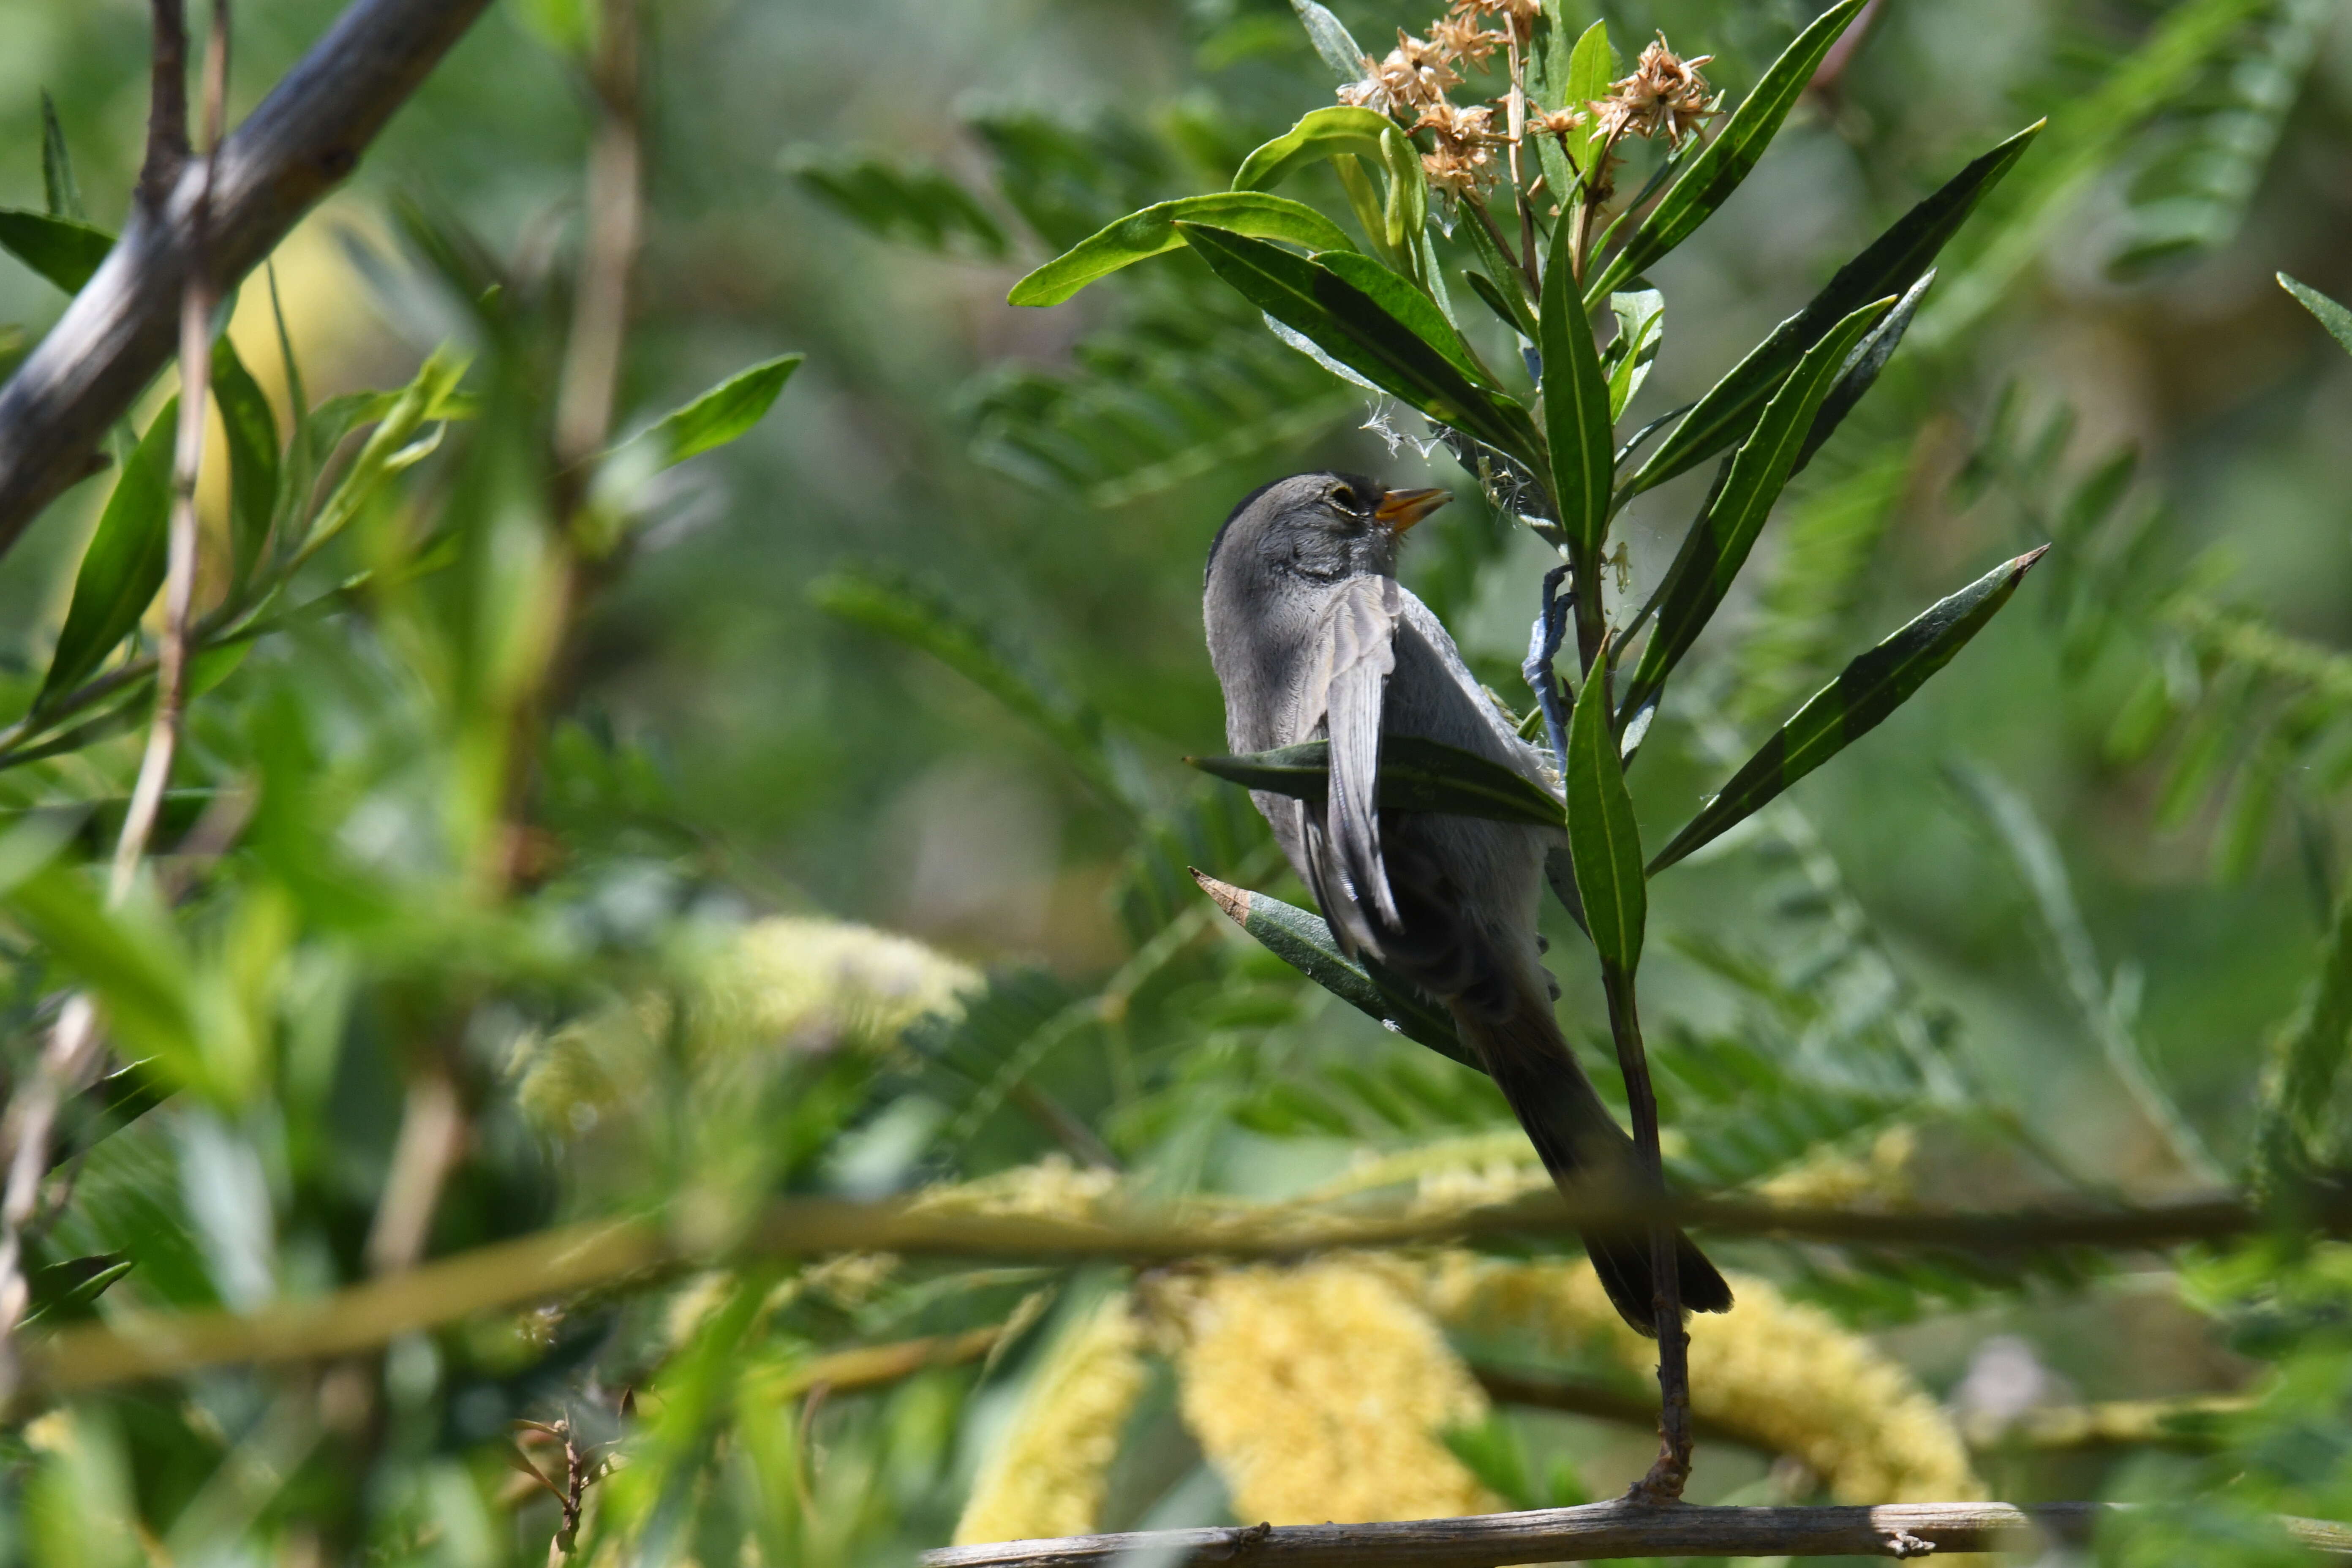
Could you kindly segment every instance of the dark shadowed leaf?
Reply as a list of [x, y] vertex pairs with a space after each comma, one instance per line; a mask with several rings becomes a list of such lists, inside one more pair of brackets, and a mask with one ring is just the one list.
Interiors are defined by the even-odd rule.
[[276, 503], [279, 477], [279, 446], [275, 416], [268, 401], [225, 334], [215, 345], [211, 371], [212, 390], [223, 421], [230, 466], [232, 582], [244, 584], [266, 541]]
[[1648, 874], [1655, 875], [1732, 827], [1880, 723], [1951, 659], [2005, 605], [2047, 545], [2005, 563], [1932, 607], [1848, 665], [1836, 679], [1815, 694], [1755, 754], [1652, 861]]
[[901, 162], [873, 154], [810, 147], [787, 150], [783, 162], [798, 184], [829, 206], [876, 237], [940, 251], [961, 248], [992, 259], [1005, 254], [1008, 241], [1001, 226], [976, 197], [949, 175], [927, 164]]
[[668, 414], [628, 444], [646, 444], [656, 455], [658, 467], [666, 468], [729, 443], [749, 431], [764, 416], [805, 355], [797, 353], [782, 355], [750, 367]]
[[1543, 363], [1542, 388], [1553, 485], [1561, 527], [1585, 558], [1599, 552], [1609, 521], [1613, 449], [1611, 395], [1584, 310], [1573, 287], [1572, 258], [1575, 225], [1563, 220], [1555, 226], [1553, 250], [1544, 274], [1539, 342]]
[[1705, 223], [1741, 184], [1765, 151], [1828, 51], [1866, 0], [1840, 0], [1811, 23], [1769, 68], [1734, 114], [1663, 196], [1586, 291], [1587, 308], [1597, 307], [1627, 280], [1648, 269]]
[[1238, 169], [1231, 186], [1234, 191], [1268, 191], [1295, 171], [1315, 162], [1341, 154], [1380, 158], [1381, 133], [1393, 123], [1385, 116], [1369, 109], [1346, 104], [1315, 110], [1302, 118], [1288, 132], [1254, 150]]
[[1538, 443], [1526, 412], [1513, 398], [1478, 385], [1455, 360], [1459, 341], [1447, 326], [1439, 335], [1445, 346], [1424, 338], [1377, 299], [1330, 268], [1230, 231], [1184, 222], [1178, 227], [1220, 277], [1268, 315], [1299, 332], [1332, 357], [1431, 417], [1462, 430], [1524, 461], [1533, 462]]
[[41, 93], [43, 134], [42, 164], [46, 206], [52, 216], [86, 222], [87, 214], [51, 95], [45, 89]]
[[1588, 678], [1570, 720], [1566, 775], [1567, 825], [1575, 882], [1590, 933], [1606, 971], [1629, 978], [1638, 967], [1646, 921], [1646, 892], [1637, 825], [1624, 781], [1604, 676]]
[[1917, 204], [1837, 274], [1800, 312], [1789, 318], [1710, 390], [1626, 486], [1628, 495], [1651, 489], [1745, 437], [1765, 403], [1809, 348], [1851, 312], [1873, 300], [1905, 293], [1923, 276], [1981, 198], [2011, 167], [2043, 127], [2039, 121], [1973, 161], [1938, 190]]
[[172, 466], [178, 404], [174, 397], [157, 415], [121, 472], [79, 569], [67, 617], [34, 707], [35, 710], [79, 685], [137, 625], [163, 583], [166, 568]]
[[1901, 342], [1935, 276], [1932, 268], [1916, 282], [1854, 349], [1819, 409], [1789, 473], [1792, 476], [1801, 472], [1875, 382]]
[[131, 1271], [134, 1264], [125, 1253], [112, 1252], [75, 1258], [33, 1269], [27, 1275], [28, 1305], [24, 1321], [25, 1326], [48, 1325], [92, 1316], [92, 1304], [106, 1289]]
[[1655, 596], [1657, 622], [1624, 697], [1625, 711], [1633, 712], [1656, 691], [1712, 616], [1748, 556], [1786, 480], [1822, 403], [1867, 331], [1894, 301], [1885, 300], [1853, 313], [1808, 351], [1733, 458], [1688, 534]]
[[2352, 353], [2352, 311], [2337, 301], [2282, 272], [2276, 275], [2281, 286], [2309, 310], [2347, 353]]
[[1381, 1024], [1463, 1064], [1483, 1071], [1459, 1037], [1445, 1012], [1396, 978], [1376, 979], [1370, 969], [1341, 954], [1328, 925], [1320, 917], [1265, 894], [1241, 889], [1196, 870], [1192, 874], [1202, 889], [1235, 924], [1300, 973]]
[[[1419, 737], [1384, 734], [1381, 740], [1377, 804], [1383, 809], [1448, 814], [1556, 827], [1562, 826], [1561, 805], [1531, 780], [1485, 757]], [[1328, 742], [1313, 741], [1259, 753], [1185, 758], [1189, 765], [1248, 788], [1320, 802], [1328, 794]]]
[[1179, 248], [1185, 240], [1175, 226], [1180, 221], [1209, 223], [1234, 233], [1298, 245], [1314, 251], [1353, 249], [1346, 233], [1318, 210], [1289, 198], [1257, 191], [1228, 191], [1181, 198], [1156, 205], [1119, 219], [1018, 280], [1007, 295], [1009, 304], [1044, 308], [1062, 303], [1093, 282], [1134, 263]]
[[68, 295], [79, 292], [113, 247], [113, 236], [83, 221], [25, 209], [0, 209], [0, 246]]

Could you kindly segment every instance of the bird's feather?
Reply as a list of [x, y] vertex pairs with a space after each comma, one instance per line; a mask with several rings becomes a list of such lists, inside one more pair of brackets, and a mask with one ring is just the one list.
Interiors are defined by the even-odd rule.
[[1377, 793], [1385, 689], [1395, 663], [1395, 636], [1402, 608], [1401, 591], [1394, 577], [1368, 575], [1349, 580], [1333, 595], [1325, 610], [1302, 697], [1302, 715], [1313, 723], [1318, 715], [1329, 742], [1328, 786], [1321, 851], [1335, 862], [1354, 906], [1393, 926], [1398, 917], [1381, 853]]

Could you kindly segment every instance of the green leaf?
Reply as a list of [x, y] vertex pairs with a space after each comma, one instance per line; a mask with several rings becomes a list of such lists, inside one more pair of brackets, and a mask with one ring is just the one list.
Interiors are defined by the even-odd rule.
[[94, 673], [110, 652], [135, 628], [165, 578], [168, 550], [168, 525], [178, 404], [176, 396], [159, 412], [123, 468], [79, 567], [66, 619], [32, 711], [37, 712]]
[[1203, 890], [1237, 926], [1301, 973], [1389, 1028], [1478, 1071], [1485, 1070], [1460, 1039], [1450, 1016], [1400, 979], [1380, 969], [1375, 960], [1361, 964], [1342, 955], [1327, 922], [1315, 914], [1263, 893], [1249, 891], [1195, 870], [1192, 873]]
[[1353, 81], [1362, 75], [1364, 53], [1334, 14], [1315, 0], [1291, 0], [1292, 6], [1318, 55], [1342, 82]]
[[1638, 967], [1646, 920], [1646, 895], [1638, 829], [1624, 781], [1602, 664], [1596, 660], [1594, 675], [1586, 680], [1570, 720], [1565, 778], [1567, 830], [1576, 886], [1590, 931], [1606, 973], [1630, 978]]
[[268, 401], [225, 334], [214, 346], [211, 369], [212, 390], [223, 421], [230, 468], [232, 583], [243, 586], [266, 543], [277, 502], [280, 451], [275, 416]]
[[1853, 349], [1817, 412], [1789, 472], [1791, 477], [1802, 471], [1875, 382], [1901, 342], [1936, 276], [1933, 268], [1921, 276]]
[[1839, 0], [1806, 27], [1766, 72], [1733, 115], [1642, 221], [1585, 293], [1587, 308], [1596, 307], [1627, 280], [1646, 271], [1709, 218], [1744, 181], [1812, 78], [1822, 58], [1867, 0]]
[[1345, 232], [1318, 210], [1289, 198], [1261, 192], [1229, 191], [1181, 198], [1145, 208], [1113, 223], [1016, 282], [1006, 298], [1014, 306], [1047, 307], [1062, 303], [1090, 284], [1133, 263], [1179, 248], [1185, 242], [1176, 226], [1180, 220], [1212, 223], [1231, 232], [1297, 245], [1315, 251], [1354, 249]]
[[[1384, 209], [1385, 244], [1399, 256], [1413, 255], [1418, 267], [1418, 254], [1426, 237], [1428, 202], [1425, 176], [1417, 147], [1393, 123], [1387, 128], [1381, 140], [1381, 164], [1389, 178]], [[1431, 280], [1426, 275], [1420, 280], [1426, 284]]]
[[1716, 611], [1746, 560], [1783, 486], [1818, 411], [1857, 344], [1894, 301], [1885, 300], [1853, 312], [1806, 353], [1730, 462], [1685, 538], [1654, 600], [1659, 618], [1624, 697], [1625, 712], [1635, 712], [1655, 693]]
[[340, 482], [322, 505], [299, 552], [306, 560], [345, 528], [393, 475], [422, 455], [412, 447], [424, 424], [456, 416], [450, 407], [468, 363], [465, 355], [446, 343], [431, 353], [410, 384], [395, 394], [371, 393], [328, 400], [314, 415], [312, 436], [325, 438], [320, 451], [330, 451], [344, 432], [373, 417], [376, 426]]
[[79, 868], [57, 863], [27, 878], [6, 894], [4, 901], [16, 920], [47, 948], [60, 968], [95, 992], [111, 1034], [135, 1052], [153, 1057], [166, 1081], [194, 1085], [207, 1079], [197, 1035], [192, 978], [167, 912], [134, 899], [118, 910], [107, 910]]
[[1808, 700], [1649, 864], [1648, 874], [1654, 876], [1756, 812], [1794, 783], [1882, 722], [1958, 652], [2007, 603], [2047, 545], [2002, 564], [1960, 591], [1940, 601], [1848, 665], [1837, 679]]
[[971, 193], [941, 171], [923, 163], [903, 163], [877, 155], [810, 146], [787, 148], [782, 165], [804, 190], [865, 230], [879, 237], [943, 253], [959, 246], [989, 259], [1003, 257], [1008, 247], [1007, 237], [991, 214]]
[[[1605, 19], [1599, 19], [1591, 24], [1577, 39], [1566, 64], [1566, 85], [1561, 103], [1551, 107], [1582, 107], [1607, 97], [1615, 68], [1615, 53], [1608, 37]], [[1590, 171], [1607, 135], [1595, 120], [1573, 147], [1575, 171]], [[1566, 190], [1573, 181], [1580, 203], [1581, 182], [1572, 171], [1555, 188]], [[1572, 204], [1562, 202], [1563, 217], [1569, 214]]]
[[50, 216], [84, 222], [88, 217], [51, 95], [44, 89], [41, 93], [43, 137], [42, 164], [46, 205]]
[[1446, 350], [1428, 340], [1355, 284], [1325, 266], [1231, 231], [1184, 222], [1178, 228], [1216, 273], [1252, 303], [1381, 387], [1433, 417], [1533, 465], [1537, 443], [1525, 410], [1509, 396], [1480, 387]]
[[1487, 273], [1484, 288], [1477, 273], [1468, 273], [1474, 289], [1519, 335], [1530, 343], [1538, 341], [1539, 333], [1534, 310], [1527, 294], [1525, 275], [1504, 252], [1485, 223], [1465, 211], [1457, 226], [1467, 238]]
[[2342, 304], [2284, 273], [2275, 274], [2281, 286], [2315, 318], [2347, 353], [2352, 353], [2352, 311]]
[[[1562, 826], [1561, 805], [1537, 784], [1513, 770], [1479, 755], [1417, 736], [1382, 735], [1377, 799], [1381, 809], [1446, 814], [1554, 827]], [[1188, 764], [1244, 787], [1321, 802], [1328, 794], [1328, 741], [1312, 741], [1255, 754], [1186, 757]]]
[[806, 355], [795, 352], [756, 363], [669, 413], [625, 445], [634, 448], [641, 442], [656, 455], [657, 468], [664, 468], [738, 439], [760, 421]]
[[1611, 295], [1610, 306], [1617, 320], [1617, 334], [1601, 360], [1609, 383], [1611, 422], [1618, 420], [1645, 381], [1663, 342], [1664, 308], [1663, 292], [1646, 287]]
[[1523, 296], [1517, 289], [1498, 285], [1484, 274], [1476, 271], [1465, 271], [1465, 275], [1473, 290], [1499, 320], [1532, 343], [1538, 330], [1537, 322]]
[[2011, 168], [2044, 126], [2038, 121], [1973, 161], [1938, 190], [1915, 205], [1837, 274], [1800, 312], [1789, 318], [1708, 392], [1624, 488], [1626, 497], [1658, 485], [1744, 438], [1769, 398], [1807, 350], [1857, 308], [1874, 300], [1905, 293], [1919, 279], [1984, 196]]
[[2348, 1048], [2352, 1048], [2352, 896], [2338, 902], [2316, 973], [2308, 984], [2295, 1014], [2275, 1037], [2263, 1080], [2255, 1143], [2264, 1173], [2273, 1183], [2305, 1174], [2341, 1151], [2326, 1147], [2332, 1120], [2328, 1111]]
[[1316, 265], [1352, 285], [1420, 339], [1436, 349], [1464, 375], [1492, 388], [1498, 384], [1431, 297], [1407, 280], [1370, 258], [1350, 251], [1321, 253], [1313, 258]]
[[129, 1273], [134, 1266], [128, 1254], [117, 1251], [74, 1258], [31, 1270], [26, 1278], [29, 1302], [22, 1323], [28, 1328], [39, 1323], [53, 1327], [61, 1322], [92, 1316], [90, 1306], [107, 1289]]
[[83, 221], [20, 208], [0, 208], [0, 246], [66, 293], [77, 294], [87, 283], [113, 247], [114, 237]]
[[1367, 108], [1341, 105], [1316, 110], [1302, 117], [1289, 132], [1256, 148], [1244, 159], [1231, 184], [1234, 191], [1268, 191], [1294, 172], [1315, 162], [1342, 154], [1381, 157], [1381, 134], [1394, 127], [1388, 117]]
[[1564, 220], [1555, 225], [1552, 251], [1544, 274], [1539, 320], [1543, 402], [1550, 460], [1550, 474], [1560, 525], [1581, 559], [1598, 558], [1609, 522], [1613, 452], [1611, 396], [1586, 316], [1574, 288], [1571, 262], [1576, 225]]

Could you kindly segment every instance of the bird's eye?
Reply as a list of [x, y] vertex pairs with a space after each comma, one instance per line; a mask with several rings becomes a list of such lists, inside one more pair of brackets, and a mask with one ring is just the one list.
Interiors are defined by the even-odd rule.
[[1342, 484], [1332, 487], [1326, 498], [1335, 506], [1346, 511], [1354, 512], [1360, 509], [1359, 498], [1351, 486]]

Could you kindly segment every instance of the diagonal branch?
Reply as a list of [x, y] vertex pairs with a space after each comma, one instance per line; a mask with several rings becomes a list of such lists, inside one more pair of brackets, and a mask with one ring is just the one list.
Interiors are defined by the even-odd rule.
[[[1958, 1502], [1846, 1507], [1728, 1507], [1661, 1506], [1622, 1500], [1562, 1509], [1394, 1523], [1196, 1529], [1027, 1541], [936, 1550], [919, 1559], [924, 1568], [1090, 1568], [1126, 1560], [1164, 1563], [1244, 1562], [1278, 1568], [1498, 1568], [1498, 1564], [1680, 1555], [1918, 1557], [2006, 1550], [2041, 1552], [2053, 1542], [2084, 1544], [2101, 1518], [2125, 1512], [2121, 1505], [2067, 1501], [2024, 1508], [2003, 1503]], [[2279, 1517], [2281, 1532], [2325, 1560], [2352, 1559], [2352, 1527], [2323, 1521]]]
[[[217, 156], [207, 247], [209, 282], [222, 294], [263, 259], [324, 192], [346, 177], [378, 132], [488, 4], [488, 0], [359, 0], [225, 142]], [[86, 459], [107, 427], [128, 409], [177, 347], [180, 308], [189, 269], [189, 226], [206, 173], [184, 166], [154, 203], [135, 203], [124, 231], [101, 268], [0, 393], [0, 554], [11, 547], [43, 506], [90, 469]]]

